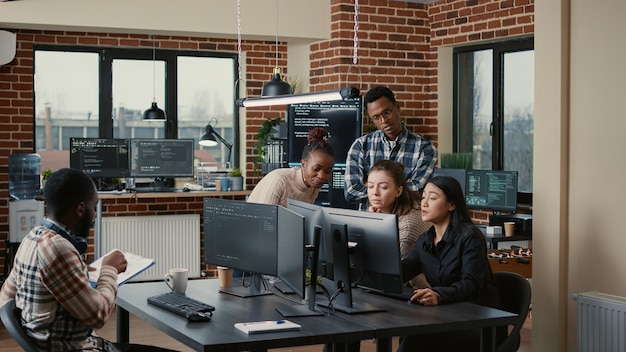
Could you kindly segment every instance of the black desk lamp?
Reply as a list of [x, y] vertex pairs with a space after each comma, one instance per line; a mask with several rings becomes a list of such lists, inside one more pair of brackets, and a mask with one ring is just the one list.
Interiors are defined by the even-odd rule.
[[219, 140], [228, 150], [228, 155], [227, 162], [230, 163], [230, 160], [233, 144], [227, 141], [216, 131], [214, 129], [210, 124], [207, 124], [205, 128], [205, 133], [201, 137], [198, 143], [202, 146], [212, 147], [217, 145]]

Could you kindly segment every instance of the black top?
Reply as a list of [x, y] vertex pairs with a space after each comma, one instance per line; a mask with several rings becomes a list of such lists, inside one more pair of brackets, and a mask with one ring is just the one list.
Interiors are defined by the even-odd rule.
[[501, 302], [488, 260], [486, 243], [480, 230], [473, 225], [468, 224], [453, 233], [448, 226], [442, 240], [435, 246], [433, 242], [436, 233], [433, 226], [418, 238], [416, 245], [408, 256], [402, 261], [403, 277], [411, 278], [423, 272], [432, 289], [440, 295], [440, 303], [467, 301], [486, 306], [497, 308], [501, 307]]

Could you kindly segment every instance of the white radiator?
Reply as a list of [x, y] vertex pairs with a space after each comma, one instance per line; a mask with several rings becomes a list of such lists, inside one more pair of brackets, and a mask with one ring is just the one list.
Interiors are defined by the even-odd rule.
[[138, 281], [161, 280], [170, 268], [187, 268], [189, 272], [189, 277], [194, 279], [201, 276], [200, 250], [200, 218], [198, 214], [190, 214], [188, 215], [167, 215], [116, 217], [102, 217], [101, 250], [102, 256], [113, 249], [118, 249], [145, 257], [154, 259], [157, 263], [131, 281]]
[[577, 295], [578, 305], [578, 352], [622, 352], [626, 351], [626, 298], [597, 292], [582, 293]]

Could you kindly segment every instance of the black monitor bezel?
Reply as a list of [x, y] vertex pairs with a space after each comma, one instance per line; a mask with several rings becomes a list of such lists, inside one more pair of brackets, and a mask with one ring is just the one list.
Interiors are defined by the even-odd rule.
[[[472, 169], [468, 169], [466, 172], [465, 198], [468, 209], [489, 210], [496, 212], [504, 211], [507, 212], [516, 212], [518, 205], [518, 172], [510, 170], [494, 170]], [[485, 187], [489, 187], [487, 180], [489, 174], [494, 174], [513, 177], [514, 181], [510, 186], [514, 189], [506, 192], [511, 194], [512, 200], [508, 200], [505, 205], [501, 205], [492, 203], [478, 204], [474, 204], [471, 200], [472, 195], [470, 195], [470, 177], [473, 175], [478, 175], [481, 179], [485, 180]]]
[[[130, 176], [130, 140], [125, 138], [103, 138], [81, 137], [70, 137], [69, 143], [70, 147], [69, 155], [70, 167], [83, 171], [92, 178], [125, 178]], [[79, 153], [74, 150], [80, 147], [74, 144], [80, 141], [91, 141], [95, 143], [103, 144], [106, 142], [108, 144], [114, 143], [116, 148], [125, 147], [126, 151], [126, 163], [118, 163], [117, 167], [104, 169], [97, 172], [89, 170], [85, 166], [83, 159], [76, 159], [81, 157], [76, 155]], [[122, 154], [116, 152], [116, 157]]]
[[[195, 148], [195, 139], [165, 139], [157, 138], [153, 139], [147, 138], [132, 138], [130, 141], [130, 152], [129, 161], [130, 177], [143, 178], [159, 178], [163, 177], [167, 178], [186, 177], [195, 177], [195, 162], [194, 158]], [[162, 145], [167, 144], [175, 144], [183, 142], [187, 144], [186, 147], [191, 150], [188, 159], [184, 160], [185, 163], [184, 167], [171, 168], [165, 171], [153, 172], [142, 171], [135, 164], [135, 159], [138, 145], [142, 143], [158, 144]]]

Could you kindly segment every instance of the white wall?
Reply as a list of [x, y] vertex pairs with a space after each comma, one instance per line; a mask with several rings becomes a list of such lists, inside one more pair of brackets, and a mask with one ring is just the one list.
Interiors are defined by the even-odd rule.
[[[71, 0], [20, 0], [0, 4], [0, 28], [59, 29], [88, 30], [92, 31], [155, 34], [174, 34], [204, 37], [235, 38], [237, 31], [237, 2], [233, 0], [220, 1], [216, 0], [119, 0], [97, 1]], [[278, 0], [278, 32], [282, 39], [297, 38], [312, 40], [328, 39], [330, 35], [330, 0]], [[241, 0], [241, 33], [247, 38], [267, 39], [274, 40], [276, 33], [276, 0]]]
[[622, 92], [626, 73], [623, 58], [626, 54], [626, 42], [623, 38], [626, 28], [622, 15], [626, 10], [626, 2], [611, 0], [588, 1], [582, 0], [561, 0], [557, 1], [536, 1], [535, 42], [536, 55], [534, 200], [533, 319], [532, 346], [535, 351], [575, 351], [577, 347], [577, 305], [571, 298], [572, 294], [595, 290], [626, 297], [626, 257], [623, 253], [626, 239], [623, 233], [624, 201], [626, 194], [622, 187], [626, 170], [625, 160], [626, 140], [623, 135], [626, 125], [624, 117]]

